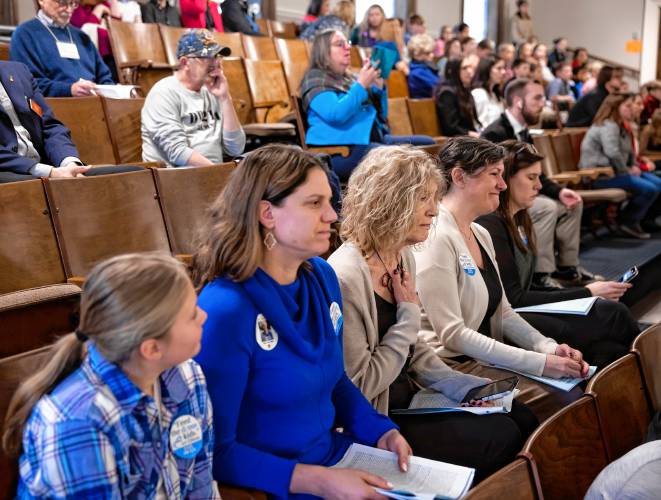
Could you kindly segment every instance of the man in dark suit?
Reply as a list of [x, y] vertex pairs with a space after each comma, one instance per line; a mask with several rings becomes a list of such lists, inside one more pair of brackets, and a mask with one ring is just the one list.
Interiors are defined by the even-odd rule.
[[21, 63], [0, 61], [0, 157], [0, 182], [8, 182], [39, 177], [73, 177], [84, 174], [88, 169], [78, 158], [78, 152], [71, 139], [69, 130], [53, 116], [51, 109], [45, 101], [27, 67]]
[[622, 69], [609, 66], [603, 66], [599, 72], [597, 79], [597, 85], [595, 89], [582, 96], [571, 109], [566, 126], [569, 127], [589, 127], [597, 113], [599, 108], [605, 99], [610, 93], [619, 91], [622, 84]]
[[[561, 286], [551, 275], [563, 280], [578, 284], [593, 280], [597, 277], [578, 266], [578, 253], [580, 241], [580, 224], [582, 212], [582, 200], [575, 191], [562, 187], [542, 174], [540, 178], [542, 188], [533, 206], [528, 211], [533, 221], [536, 236], [537, 259], [533, 284], [539, 288], [549, 288]], [[545, 102], [545, 96], [543, 86], [535, 81], [524, 79], [515, 79], [508, 84], [505, 90], [506, 111], [482, 132], [482, 137], [497, 143], [511, 138], [533, 144], [528, 127], [538, 122]], [[556, 246], [558, 250], [557, 266], [555, 254]]]

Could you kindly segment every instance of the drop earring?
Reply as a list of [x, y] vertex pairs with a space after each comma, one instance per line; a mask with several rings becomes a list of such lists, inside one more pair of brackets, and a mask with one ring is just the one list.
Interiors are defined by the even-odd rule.
[[265, 246], [268, 251], [271, 251], [277, 243], [277, 241], [275, 237], [272, 232], [268, 231], [265, 236], [263, 242]]

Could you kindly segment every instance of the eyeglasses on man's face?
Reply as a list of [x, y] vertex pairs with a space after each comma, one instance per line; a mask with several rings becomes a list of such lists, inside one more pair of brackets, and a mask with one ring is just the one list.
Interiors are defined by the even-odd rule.
[[69, 8], [74, 10], [79, 7], [81, 1], [77, 0], [50, 0], [57, 4], [60, 8]]

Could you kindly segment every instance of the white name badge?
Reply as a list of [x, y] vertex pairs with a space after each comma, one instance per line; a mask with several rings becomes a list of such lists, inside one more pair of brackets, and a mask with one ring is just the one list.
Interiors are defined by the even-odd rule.
[[77, 47], [74, 43], [66, 42], [62, 42], [58, 41], [56, 44], [60, 57], [67, 59], [76, 59], [76, 60], [80, 59], [79, 53]]
[[332, 322], [334, 330], [336, 335], [339, 335], [339, 333], [343, 324], [343, 316], [340, 308], [337, 302], [333, 302], [331, 305], [329, 310], [330, 318]]
[[269, 324], [264, 315], [258, 314], [256, 318], [255, 335], [257, 344], [264, 350], [268, 351], [272, 350], [277, 346], [278, 340], [278, 335], [274, 328]]
[[171, 451], [178, 457], [185, 459], [191, 459], [197, 456], [202, 447], [202, 429], [197, 419], [190, 415], [183, 415], [176, 419], [170, 428], [170, 434], [169, 439]]
[[470, 256], [464, 253], [459, 255], [459, 262], [462, 269], [467, 275], [473, 277], [476, 273], [476, 268]]

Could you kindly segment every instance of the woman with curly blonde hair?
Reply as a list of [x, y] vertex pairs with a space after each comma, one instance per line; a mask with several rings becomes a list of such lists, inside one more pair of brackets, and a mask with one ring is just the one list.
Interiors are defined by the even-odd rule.
[[[339, 279], [344, 304], [344, 325], [343, 344], [346, 373], [380, 413], [386, 414], [393, 409], [407, 408], [414, 394], [422, 387], [442, 393], [449, 406], [457, 406], [470, 388], [489, 383], [488, 379], [463, 374], [449, 368], [424, 341], [418, 341], [421, 312], [415, 289], [415, 262], [410, 247], [426, 241], [446, 185], [432, 156], [410, 147], [393, 146], [377, 148], [369, 152], [349, 180], [344, 202], [341, 234], [345, 241], [328, 259]], [[479, 416], [467, 413], [447, 413], [420, 415], [390, 415], [397, 424], [417, 455], [476, 468], [476, 477], [478, 481], [512, 460], [537, 421], [525, 406], [515, 404], [510, 414]]]

